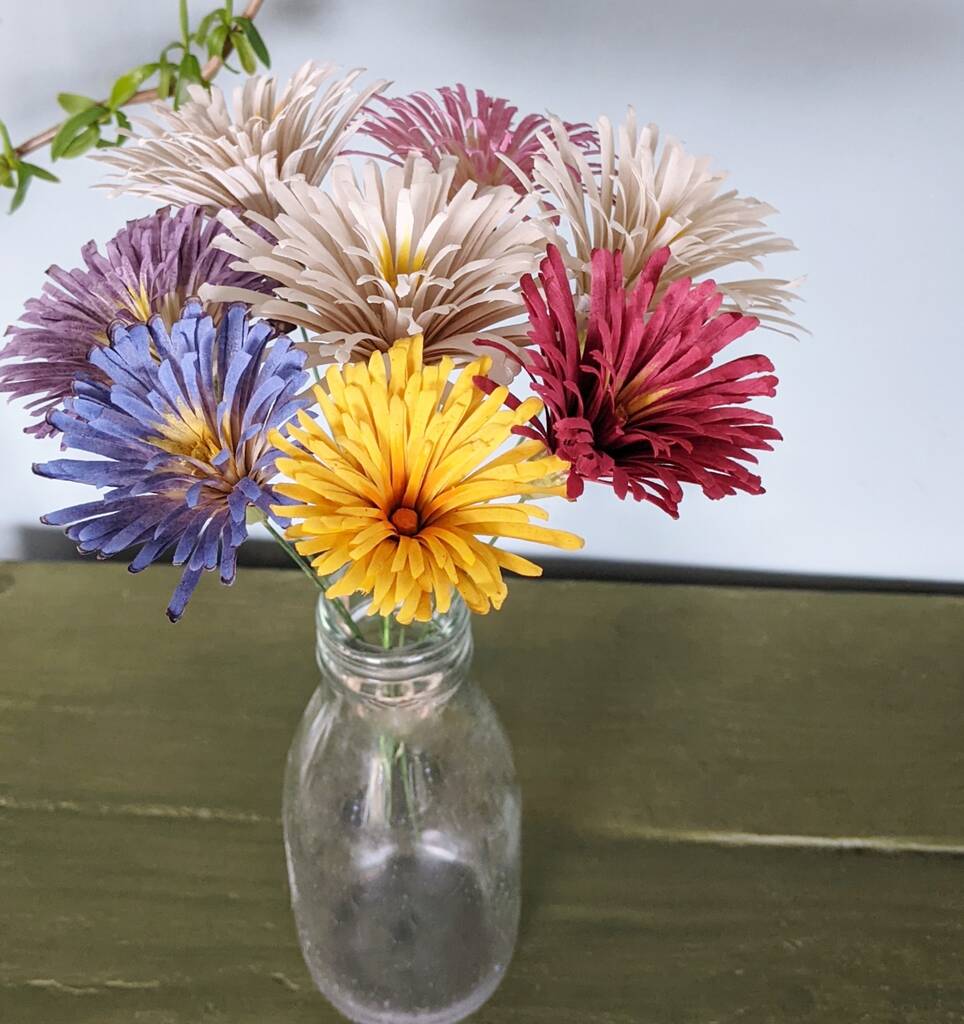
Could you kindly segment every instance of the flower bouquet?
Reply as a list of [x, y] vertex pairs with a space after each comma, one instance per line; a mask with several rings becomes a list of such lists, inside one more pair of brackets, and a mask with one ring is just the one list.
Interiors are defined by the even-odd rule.
[[792, 282], [729, 271], [793, 247], [764, 226], [771, 207], [722, 188], [723, 175], [630, 115], [616, 128], [602, 117], [595, 127], [519, 112], [506, 101], [460, 86], [389, 99], [384, 81], [360, 87], [361, 72], [307, 64], [281, 90], [270, 77], [251, 76], [229, 101], [217, 90], [194, 84], [174, 111], [158, 102], [152, 119], [135, 123], [125, 146], [97, 151], [114, 172], [106, 187], [163, 203], [156, 213], [128, 224], [101, 250], [91, 241], [77, 270], [51, 269], [41, 296], [29, 301], [1, 354], [0, 390], [29, 404], [32, 435], [57, 438], [68, 455], [37, 464], [37, 474], [98, 488], [100, 495], [44, 516], [86, 552], [106, 557], [133, 550], [132, 573], [166, 557], [184, 569], [166, 612], [176, 622], [206, 571], [230, 585], [251, 523], [262, 523], [317, 589], [317, 654], [323, 677], [291, 747], [284, 793], [285, 837], [292, 901], [305, 960], [319, 987], [347, 1017], [360, 1022], [450, 1022], [473, 1012], [499, 984], [512, 954], [518, 921], [520, 804], [508, 741], [487, 699], [470, 683], [471, 613], [485, 614], [508, 599], [504, 572], [538, 577], [541, 568], [504, 541], [578, 550], [579, 537], [547, 525], [549, 499], [578, 501], [588, 482], [676, 516], [687, 484], [711, 498], [763, 491], [752, 466], [781, 436], [751, 401], [775, 394], [774, 365], [763, 353], [726, 357], [726, 348], [761, 325], [792, 333]]

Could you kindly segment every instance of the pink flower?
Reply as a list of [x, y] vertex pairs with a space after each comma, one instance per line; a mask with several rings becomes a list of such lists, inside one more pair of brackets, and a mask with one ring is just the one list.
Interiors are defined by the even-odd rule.
[[577, 314], [567, 273], [558, 249], [551, 245], [540, 269], [541, 291], [529, 274], [521, 280], [531, 326], [525, 367], [545, 405], [545, 420], [516, 431], [544, 440], [550, 450], [569, 462], [568, 497], [579, 497], [587, 480], [608, 483], [619, 497], [652, 502], [675, 518], [683, 496], [682, 483], [698, 484], [710, 499], [741, 492], [763, 494], [760, 478], [743, 465], [757, 461], [753, 451], [772, 450], [771, 442], [781, 439], [769, 416], [744, 405], [755, 397], [774, 396], [777, 382], [770, 359], [754, 354], [719, 363], [715, 360], [725, 347], [759, 325], [756, 318], [732, 312], [718, 313], [723, 298], [711, 280], [694, 286], [687, 278], [673, 282], [651, 310], [651, 304], [670, 250], [660, 248], [649, 260], [632, 292], [626, 295], [620, 253], [604, 250], [592, 252], [588, 320], [584, 328]]
[[[415, 154], [428, 159], [437, 171], [443, 158], [449, 156], [457, 158], [457, 168], [452, 188], [455, 192], [469, 180], [486, 187], [507, 185], [524, 194], [528, 188], [499, 157], [507, 157], [527, 179], [531, 179], [534, 158], [542, 151], [536, 134], [550, 128], [549, 119], [537, 114], [527, 115], [514, 124], [518, 109], [507, 101], [476, 90], [474, 110], [465, 85], [438, 88], [439, 99], [423, 91], [404, 97], [374, 97], [386, 110], [383, 114], [369, 106], [359, 132], [381, 143], [388, 152], [379, 157], [400, 165], [408, 155]], [[571, 145], [589, 155], [596, 155], [599, 150], [597, 133], [588, 125], [565, 123]]]

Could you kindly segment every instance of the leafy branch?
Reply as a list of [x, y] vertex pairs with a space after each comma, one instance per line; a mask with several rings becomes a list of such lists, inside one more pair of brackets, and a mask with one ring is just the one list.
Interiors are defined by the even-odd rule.
[[[191, 84], [207, 88], [223, 66], [236, 73], [240, 70], [227, 63], [232, 53], [236, 55], [242, 71], [252, 75], [260, 64], [270, 68], [270, 55], [254, 20], [265, 0], [250, 0], [242, 14], [234, 15], [233, 0], [228, 0], [202, 18], [195, 29], [191, 28], [187, 0], [179, 0], [180, 37], [163, 48], [157, 60], [125, 72], [114, 83], [108, 96], [102, 100], [67, 92], [58, 93], [57, 101], [68, 116], [61, 122], [14, 147], [4, 122], [0, 121], [0, 187], [13, 190], [10, 213], [22, 206], [32, 180], [60, 181], [51, 171], [23, 159], [26, 155], [49, 145], [51, 160], [76, 158], [93, 148], [108, 148], [123, 145], [131, 131], [131, 122], [122, 109], [130, 105], [171, 99], [176, 110], [186, 99]], [[207, 59], [203, 68], [196, 49]]]

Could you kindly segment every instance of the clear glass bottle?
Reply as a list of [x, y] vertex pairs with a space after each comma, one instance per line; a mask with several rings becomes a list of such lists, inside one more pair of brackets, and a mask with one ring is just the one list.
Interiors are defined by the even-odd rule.
[[461, 601], [429, 623], [402, 627], [353, 611], [361, 636], [353, 636], [331, 603], [321, 599], [317, 615], [317, 656], [323, 679], [306, 710], [289, 753], [284, 792], [284, 829], [291, 897], [303, 954], [316, 985], [341, 1013], [360, 1024], [449, 1024], [471, 1014], [491, 995], [503, 977], [514, 949], [519, 915], [520, 849], [520, 799], [509, 742], [489, 700], [468, 676], [473, 650], [469, 613]]

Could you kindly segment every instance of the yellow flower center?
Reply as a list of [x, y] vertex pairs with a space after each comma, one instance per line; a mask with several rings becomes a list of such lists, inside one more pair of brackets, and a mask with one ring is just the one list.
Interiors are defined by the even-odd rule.
[[128, 288], [128, 293], [130, 298], [129, 311], [137, 321], [145, 322], [150, 319], [153, 312], [150, 299], [143, 284], [138, 292]]
[[380, 269], [385, 280], [394, 288], [398, 288], [399, 281], [423, 268], [425, 260], [425, 253], [418, 251], [413, 252], [411, 248], [411, 236], [400, 238], [396, 251], [393, 250], [386, 235], [382, 242], [380, 253]]
[[153, 315], [159, 315], [169, 331], [180, 316], [186, 297], [177, 290], [157, 298], [153, 302], [147, 292], [146, 288], [142, 285], [138, 291], [128, 289], [129, 301], [126, 308], [136, 322], [147, 322]]
[[671, 388], [661, 388], [651, 391], [640, 390], [633, 394], [631, 388], [626, 387], [617, 398], [616, 407], [616, 414], [618, 422], [624, 427], [627, 422], [643, 420], [648, 414], [649, 408], [663, 398], [670, 392]]
[[203, 418], [191, 410], [182, 409], [180, 416], [168, 416], [163, 435], [150, 439], [155, 446], [171, 454], [193, 458], [201, 462], [210, 463], [221, 450], [222, 445]]

